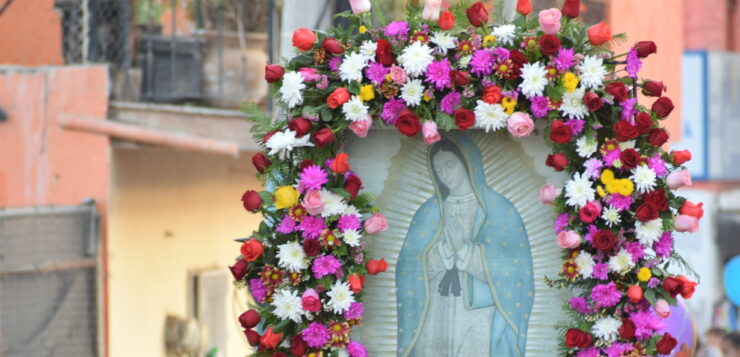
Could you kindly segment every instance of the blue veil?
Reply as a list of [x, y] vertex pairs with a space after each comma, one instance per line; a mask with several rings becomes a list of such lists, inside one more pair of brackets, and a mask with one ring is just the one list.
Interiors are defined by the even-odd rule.
[[[476, 309], [496, 306], [491, 331], [480, 331], [490, 335], [490, 356], [503, 357], [525, 356], [527, 326], [534, 299], [533, 267], [528, 237], [522, 219], [514, 205], [506, 198], [489, 187], [484, 176], [481, 154], [473, 142], [463, 134], [454, 133], [445, 137], [459, 148], [465, 159], [469, 178], [479, 204], [474, 230], [474, 243], [481, 248], [487, 282], [474, 279], [469, 276], [465, 282], [463, 294], [467, 308]], [[423, 327], [429, 306], [430, 293], [436, 291], [436, 287], [430, 286], [427, 271], [427, 252], [440, 237], [444, 223], [442, 199], [439, 188], [435, 181], [435, 194], [422, 204], [414, 216], [400, 252], [396, 270], [398, 335], [397, 346], [398, 356], [406, 357], [411, 353]], [[428, 168], [432, 169], [430, 149], [427, 156]]]

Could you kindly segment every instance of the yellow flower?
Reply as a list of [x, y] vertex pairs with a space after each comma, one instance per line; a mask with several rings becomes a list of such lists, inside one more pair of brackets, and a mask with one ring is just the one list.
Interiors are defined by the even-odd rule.
[[606, 196], [606, 193], [603, 186], [599, 185], [600, 186], [597, 186], [596, 190], [600, 197], [602, 197], [602, 198]]
[[600, 178], [602, 183], [607, 184], [615, 179], [614, 172], [609, 169], [607, 169], [603, 171]]
[[621, 179], [616, 181], [618, 181], [618, 186], [617, 193], [618, 193], [624, 196], [629, 196], [633, 193], [634, 189], [634, 185], [632, 181], [629, 179]]
[[392, 76], [389, 74], [388, 73], [385, 77], [385, 79], [387, 82], [391, 82], [392, 80]]
[[513, 113], [516, 106], [517, 102], [514, 98], [510, 97], [503, 97], [502, 100], [501, 104], [504, 108], [507, 114], [511, 115]]
[[606, 186], [606, 191], [613, 194], [613, 193], [617, 193], [619, 189], [618, 181], [617, 180], [613, 180], [606, 183], [605, 188]]
[[360, 89], [359, 95], [359, 99], [364, 102], [369, 101], [375, 98], [375, 96], [374, 89], [372, 84], [366, 84], [368, 85], [361, 86]]
[[361, 26], [359, 26], [358, 30], [360, 34], [364, 34], [367, 30], [367, 28], [363, 25]]
[[431, 100], [431, 97], [429, 96], [425, 93], [423, 96], [423, 99], [428, 102]]
[[496, 39], [495, 36], [488, 34], [490, 35], [485, 36], [483, 40], [483, 42], [484, 46], [490, 43], [492, 44], [495, 43]]
[[274, 194], [275, 204], [275, 209], [291, 208], [298, 203], [299, 194], [295, 188], [291, 186], [282, 186], [276, 190]]
[[578, 85], [579, 81], [579, 79], [576, 75], [571, 72], [568, 72], [563, 75], [562, 80], [563, 87], [565, 87], [568, 93], [570, 93], [574, 91]]
[[649, 281], [652, 276], [651, 270], [645, 267], [641, 267], [637, 275], [638, 280], [642, 282], [646, 282]]

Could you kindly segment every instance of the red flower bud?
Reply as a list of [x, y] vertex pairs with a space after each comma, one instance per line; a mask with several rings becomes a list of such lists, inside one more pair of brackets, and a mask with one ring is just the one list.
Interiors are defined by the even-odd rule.
[[438, 20], [438, 24], [442, 30], [449, 30], [454, 27], [455, 23], [455, 19], [454, 14], [453, 14], [449, 11], [445, 11], [440, 14], [440, 16]]
[[318, 147], [323, 147], [333, 142], [335, 138], [334, 134], [330, 128], [323, 128], [313, 133], [313, 141]]
[[311, 131], [312, 126], [312, 122], [302, 117], [296, 117], [288, 122], [288, 128], [293, 131], [297, 133], [296, 137], [301, 137]]
[[635, 44], [634, 48], [636, 49], [639, 58], [644, 58], [652, 54], [657, 52], [657, 48], [656, 44], [652, 41], [641, 41], [636, 44]]
[[246, 210], [251, 212], [256, 213], [260, 207], [262, 203], [262, 199], [256, 191], [252, 190], [248, 190], [243, 194], [242, 199], [243, 205]]
[[596, 111], [602, 107], [603, 103], [603, 102], [597, 94], [593, 92], [586, 92], [582, 100], [584, 105], [588, 108], [588, 110], [592, 112]]
[[675, 165], [681, 165], [686, 162], [692, 159], [691, 153], [689, 150], [685, 150], [677, 151], [673, 150], [672, 152], [671, 150], [671, 156]]
[[643, 95], [655, 97], [660, 97], [665, 89], [665, 86], [662, 81], [646, 81], [643, 85], [642, 91]]
[[369, 274], [374, 275], [386, 271], [388, 266], [387, 262], [383, 259], [379, 259], [381, 260], [369, 260], [366, 264], [366, 268]]
[[460, 71], [452, 70], [454, 71], [450, 71], [450, 78], [454, 85], [459, 86], [463, 86], [467, 85], [470, 81], [471, 77], [469, 73], [464, 71]]
[[261, 318], [258, 312], [252, 309], [246, 311], [239, 316], [239, 321], [244, 329], [251, 329], [258, 325], [261, 320]]
[[469, 20], [470, 24], [476, 27], [482, 27], [487, 23], [489, 19], [487, 10], [484, 5], [480, 2], [476, 2], [467, 9], [466, 10], [466, 14]]
[[334, 55], [339, 55], [343, 53], [344, 52], [344, 48], [341, 42], [335, 39], [331, 38], [325, 38], [322, 42], [321, 46], [325, 51]]
[[549, 154], [546, 160], [546, 165], [550, 167], [557, 171], [563, 171], [564, 169], [569, 163], [567, 156], [561, 153], [557, 153], [555, 154]]
[[242, 280], [244, 276], [248, 273], [249, 269], [248, 268], [248, 262], [243, 259], [238, 259], [234, 265], [230, 266], [229, 267], [230, 270], [235, 280], [238, 281]]
[[666, 130], [661, 128], [657, 128], [650, 130], [647, 140], [649, 143], [655, 146], [661, 146], [668, 141], [669, 136]]
[[650, 109], [655, 113], [658, 118], [664, 118], [668, 116], [674, 109], [674, 105], [671, 100], [667, 97], [661, 97], [655, 101]]
[[516, 9], [519, 13], [523, 15], [527, 15], [532, 12], [532, 5], [530, 0], [518, 0]]
[[267, 156], [260, 152], [261, 153], [256, 153], [252, 158], [252, 162], [257, 171], [262, 174], [265, 170], [267, 168], [271, 165], [271, 162]]
[[265, 80], [269, 83], [273, 83], [279, 81], [283, 76], [285, 72], [284, 68], [282, 66], [278, 65], [267, 64], [265, 67]]
[[563, 4], [562, 11], [561, 11], [563, 15], [572, 19], [576, 18], [579, 16], [580, 10], [580, 0], [566, 0]]
[[362, 182], [358, 175], [351, 174], [345, 181], [343, 186], [346, 191], [350, 193], [350, 200], [354, 200], [357, 196], [359, 191], [362, 187]]
[[249, 344], [254, 347], [258, 346], [260, 341], [261, 336], [254, 330], [249, 329], [251, 330], [245, 330], [244, 332]]
[[676, 339], [669, 333], [665, 333], [661, 339], [656, 343], [656, 349], [657, 353], [665, 355], [669, 355], [678, 344]]

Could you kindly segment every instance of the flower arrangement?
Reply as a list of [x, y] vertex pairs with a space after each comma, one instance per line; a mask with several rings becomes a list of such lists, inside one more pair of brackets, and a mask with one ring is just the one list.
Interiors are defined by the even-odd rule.
[[[248, 287], [258, 304], [239, 317], [248, 340], [264, 356], [367, 355], [365, 347], [349, 338], [352, 328], [361, 322], [364, 275], [381, 273], [388, 267], [384, 260], [367, 260], [363, 239], [388, 227], [386, 220], [375, 208], [371, 195], [359, 193], [363, 182], [351, 169], [341, 147], [348, 132], [364, 138], [373, 125], [394, 126], [401, 134], [411, 137], [420, 135], [428, 145], [441, 139], [440, 131], [479, 129], [491, 134], [508, 131], [513, 138], [527, 137], [542, 126], [544, 139], [552, 150], [545, 164], [570, 176], [563, 189], [549, 183], [540, 189], [540, 200], [555, 209], [555, 240], [563, 250], [563, 268], [559, 278], [545, 278], [550, 286], [571, 289], [575, 294], [565, 305], [571, 319], [559, 325], [562, 356], [639, 356], [671, 354], [678, 342], [662, 329], [677, 296], [691, 297], [697, 284], [685, 276], [671, 276], [666, 269], [671, 261], [683, 262], [673, 249], [673, 231], [696, 232], [703, 208], [675, 194], [675, 190], [692, 182], [682, 165], [692, 157], [688, 151], [666, 152], [661, 148], [668, 140], [668, 132], [658, 124], [674, 110], [661, 81], [637, 79], [643, 60], [658, 50], [652, 41], [637, 42], [626, 54], [615, 55], [608, 46], [625, 35], [613, 35], [605, 22], [587, 28], [573, 19], [579, 16], [579, 0], [566, 0], [562, 9], [546, 9], [530, 19], [531, 1], [518, 0], [515, 21], [490, 25], [488, 9], [481, 3], [462, 2], [445, 8], [441, 0], [427, 0], [423, 6], [411, 0], [405, 20], [385, 22], [379, 13], [374, 14], [381, 26], [373, 28], [370, 0], [350, 0], [354, 13], [342, 13], [352, 25], [324, 33], [303, 28], [295, 31], [292, 42], [300, 54], [281, 65], [267, 65], [265, 77], [283, 113], [277, 121], [263, 114], [251, 103], [244, 107], [265, 150], [252, 158], [260, 176], [275, 188], [263, 192], [247, 191], [242, 198], [246, 210], [262, 214], [265, 220], [250, 238], [242, 240], [241, 255], [231, 269], [238, 283]], [[649, 108], [638, 103], [637, 90], [656, 99]]]

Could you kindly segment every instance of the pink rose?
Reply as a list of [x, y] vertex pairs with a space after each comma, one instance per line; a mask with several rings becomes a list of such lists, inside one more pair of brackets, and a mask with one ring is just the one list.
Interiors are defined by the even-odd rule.
[[682, 187], [692, 185], [691, 176], [688, 170], [683, 170], [670, 173], [667, 178], [667, 183], [670, 188], [675, 190]]
[[539, 198], [542, 203], [546, 205], [552, 205], [554, 200], [561, 194], [562, 190], [558, 187], [553, 184], [545, 184], [540, 188], [539, 193]]
[[312, 215], [318, 215], [322, 213], [324, 208], [324, 203], [322, 202], [320, 194], [318, 190], [312, 190], [305, 194], [302, 204], [308, 213]]
[[422, 124], [422, 129], [423, 139], [426, 144], [431, 144], [440, 140], [441, 136], [438, 132], [436, 123], [432, 121], [427, 121]]
[[386, 218], [380, 213], [376, 213], [364, 222], [364, 228], [368, 234], [375, 234], [384, 231], [388, 228], [388, 224]]
[[670, 306], [669, 305], [667, 301], [663, 299], [658, 299], [654, 305], [654, 309], [657, 315], [662, 318], [668, 318], [671, 314]]
[[309, 68], [305, 67], [299, 69], [299, 72], [303, 78], [305, 82], [311, 82], [318, 81], [321, 79], [321, 75], [319, 75], [316, 68]]
[[558, 246], [564, 249], [570, 249], [575, 248], [579, 246], [581, 242], [581, 237], [575, 232], [570, 230], [566, 230], [557, 234], [557, 242]]
[[601, 215], [602, 205], [597, 201], [588, 201], [579, 211], [579, 217], [583, 223], [591, 223], [597, 219]]
[[699, 219], [692, 216], [686, 215], [680, 215], [675, 218], [674, 224], [674, 228], [679, 232], [689, 232], [694, 233], [698, 231]]
[[439, 19], [442, 2], [441, 0], [426, 0], [425, 5], [423, 9], [422, 16], [423, 19], [436, 21]]
[[302, 306], [303, 310], [311, 312], [318, 312], [321, 308], [321, 304], [318, 293], [313, 289], [309, 287], [302, 295]]
[[353, 121], [349, 126], [350, 130], [354, 133], [361, 138], [365, 138], [369, 130], [372, 125], [372, 119], [368, 118], [369, 119], [363, 120]]
[[349, 0], [351, 8], [354, 14], [360, 14], [369, 11], [371, 8], [371, 4], [370, 0]]
[[520, 138], [529, 136], [532, 132], [534, 128], [534, 124], [532, 120], [528, 114], [520, 112], [516, 112], [511, 115], [508, 120], [508, 131], [516, 138]]
[[561, 25], [560, 20], [562, 15], [560, 11], [556, 8], [552, 8], [547, 10], [543, 10], [539, 12], [539, 20], [540, 26], [543, 32], [547, 34], [555, 34], [560, 31]]
[[393, 65], [390, 70], [390, 74], [391, 78], [395, 83], [400, 84], [405, 84], [407, 80], [407, 75], [403, 69], [402, 67], [397, 66]]

